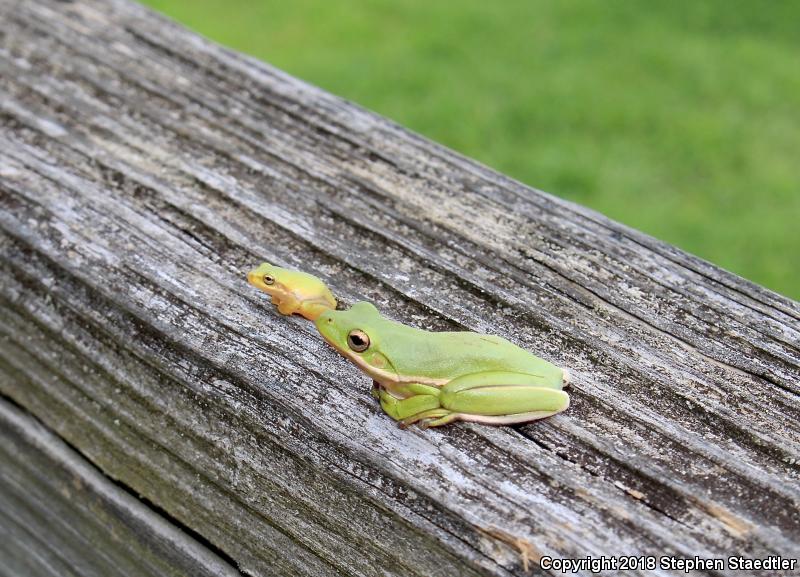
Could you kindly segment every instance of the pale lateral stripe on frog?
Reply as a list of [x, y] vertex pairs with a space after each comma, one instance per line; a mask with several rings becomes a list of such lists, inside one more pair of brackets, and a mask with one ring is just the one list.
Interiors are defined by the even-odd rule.
[[376, 381], [383, 385], [385, 383], [417, 383], [440, 387], [445, 385], [453, 379], [436, 379], [428, 377], [401, 377], [395, 373], [379, 369], [369, 364], [360, 357], [356, 355], [351, 355], [325, 336], [324, 334], [320, 333], [324, 340], [346, 358], [354, 363]]

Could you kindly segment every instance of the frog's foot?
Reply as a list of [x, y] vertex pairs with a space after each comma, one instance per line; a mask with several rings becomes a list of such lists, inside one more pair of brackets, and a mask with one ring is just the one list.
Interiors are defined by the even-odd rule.
[[[421, 428], [427, 428], [428, 424], [427, 423], [431, 421], [440, 421], [448, 418], [454, 414], [450, 411], [442, 408], [436, 408], [425, 411], [423, 411], [401, 420], [398, 424], [401, 429], [404, 429], [415, 423], [419, 422]], [[450, 419], [440, 424], [446, 424], [454, 419]]]
[[372, 387], [370, 393], [373, 398], [378, 399], [380, 400], [381, 396], [380, 394], [381, 390], [381, 388], [378, 382], [374, 380], [372, 382]]

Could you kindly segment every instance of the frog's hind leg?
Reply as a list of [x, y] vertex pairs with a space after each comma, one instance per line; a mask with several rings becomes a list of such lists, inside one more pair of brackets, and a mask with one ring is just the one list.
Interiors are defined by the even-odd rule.
[[502, 425], [526, 422], [545, 418], [566, 410], [569, 405], [569, 397], [565, 392], [543, 385], [541, 378], [534, 375], [500, 372], [488, 372], [466, 375], [454, 379], [442, 387], [439, 392], [440, 407], [447, 412], [440, 415], [414, 415], [414, 421], [421, 421], [421, 426], [426, 427], [440, 426], [458, 420], [475, 422], [494, 425]]
[[399, 421], [423, 413], [440, 408], [438, 396], [422, 394], [416, 395], [406, 398], [397, 398], [381, 387], [378, 391], [381, 406], [385, 413], [395, 420]]

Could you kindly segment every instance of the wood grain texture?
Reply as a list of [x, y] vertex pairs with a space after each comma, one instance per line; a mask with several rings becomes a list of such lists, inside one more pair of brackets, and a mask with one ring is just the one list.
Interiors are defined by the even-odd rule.
[[[800, 305], [582, 207], [526, 187], [351, 104], [239, 54], [220, 48], [135, 4], [116, 0], [0, 2], [0, 288], [0, 392], [38, 417], [102, 470], [223, 551], [246, 575], [523, 575], [520, 554], [496, 535], [505, 533], [543, 555], [800, 556]], [[427, 329], [465, 329], [500, 334], [572, 372], [571, 409], [551, 419], [517, 427], [450, 426], [437, 430], [399, 430], [369, 395], [370, 381], [322, 342], [310, 322], [282, 317], [243, 280], [250, 266], [265, 261], [315, 272], [345, 301], [370, 300], [391, 317]]]
[[34, 575], [41, 577], [94, 576], [102, 577], [123, 576], [183, 576], [232, 577], [240, 574], [227, 563], [110, 481], [55, 435], [28, 414], [0, 398], [0, 512], [0, 575], [15, 577]]

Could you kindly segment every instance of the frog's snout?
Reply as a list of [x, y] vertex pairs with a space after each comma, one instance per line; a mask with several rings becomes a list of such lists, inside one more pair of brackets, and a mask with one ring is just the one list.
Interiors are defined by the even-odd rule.
[[267, 286], [263, 280], [263, 274], [259, 272], [257, 268], [248, 272], [247, 277], [247, 281], [253, 286], [263, 291], [267, 292]]

